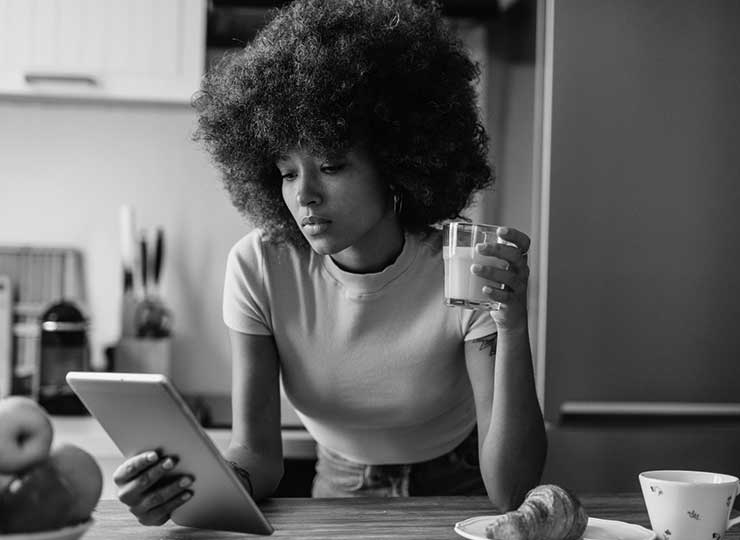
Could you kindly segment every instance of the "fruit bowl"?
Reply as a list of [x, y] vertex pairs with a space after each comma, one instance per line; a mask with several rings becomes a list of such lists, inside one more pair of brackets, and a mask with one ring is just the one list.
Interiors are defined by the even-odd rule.
[[42, 531], [31, 533], [24, 533], [4, 535], [0, 533], [0, 540], [76, 540], [82, 537], [89, 528], [94, 522], [93, 518], [76, 525], [61, 528], [47, 531]]

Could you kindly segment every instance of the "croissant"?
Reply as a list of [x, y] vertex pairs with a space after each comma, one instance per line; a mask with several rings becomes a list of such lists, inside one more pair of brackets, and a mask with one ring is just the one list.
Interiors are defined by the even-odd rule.
[[496, 517], [491, 523], [486, 526], [486, 536], [491, 539], [500, 540], [579, 540], [585, 531], [588, 519], [588, 515], [575, 495], [557, 485], [546, 484], [535, 487], [527, 493], [524, 501], [519, 508]]

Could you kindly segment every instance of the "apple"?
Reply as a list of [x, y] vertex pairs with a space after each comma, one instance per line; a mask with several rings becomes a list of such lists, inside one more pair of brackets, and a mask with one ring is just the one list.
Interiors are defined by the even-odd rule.
[[76, 524], [88, 520], [101, 495], [102, 487], [102, 473], [95, 459], [85, 451], [71, 444], [63, 444], [53, 450], [45, 460], [11, 479], [0, 491], [0, 533], [27, 533], [49, 530]]
[[0, 474], [15, 474], [43, 461], [48, 457], [53, 436], [53, 430], [51, 422], [44, 409], [32, 399], [21, 396], [11, 396], [0, 400]]
[[68, 514], [74, 503], [74, 499], [67, 485], [63, 482], [51, 461], [48, 459], [17, 476], [0, 492], [0, 533], [9, 534], [35, 532], [60, 528], [66, 523]]
[[65, 479], [73, 497], [73, 503], [67, 514], [67, 524], [73, 524], [85, 521], [89, 518], [101, 496], [103, 484], [102, 472], [98, 464], [90, 454], [78, 447], [70, 444], [64, 444], [53, 450], [49, 458], [61, 478]]

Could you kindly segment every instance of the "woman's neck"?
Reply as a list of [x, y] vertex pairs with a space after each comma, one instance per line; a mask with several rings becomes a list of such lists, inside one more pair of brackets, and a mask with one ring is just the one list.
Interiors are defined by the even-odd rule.
[[341, 269], [348, 272], [360, 274], [378, 273], [393, 264], [403, 250], [405, 239], [404, 231], [394, 213], [387, 218], [382, 220], [368, 233], [351, 246], [337, 253], [331, 255], [333, 261]]

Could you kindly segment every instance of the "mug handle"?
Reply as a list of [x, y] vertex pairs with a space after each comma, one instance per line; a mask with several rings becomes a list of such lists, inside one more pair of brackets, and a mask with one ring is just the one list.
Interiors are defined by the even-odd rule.
[[[728, 529], [736, 525], [740, 524], [740, 516], [737, 517], [728, 521], [728, 524], [727, 529]], [[735, 496], [740, 495], [740, 484], [738, 484], [737, 491], [738, 492]]]

